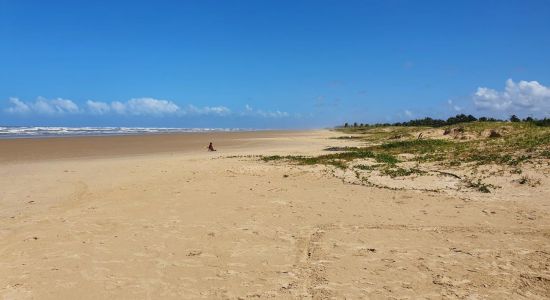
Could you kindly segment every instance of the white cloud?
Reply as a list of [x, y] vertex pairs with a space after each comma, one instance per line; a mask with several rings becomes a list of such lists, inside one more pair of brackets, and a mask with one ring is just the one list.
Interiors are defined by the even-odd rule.
[[35, 102], [26, 102], [22, 101], [17, 98], [10, 98], [9, 102], [13, 105], [5, 110], [6, 112], [16, 114], [23, 114], [32, 113], [49, 115], [70, 114], [79, 113], [80, 110], [77, 104], [70, 100], [66, 99], [59, 98], [53, 99], [47, 99], [39, 96]]
[[449, 99], [447, 102], [450, 108], [457, 112], [458, 112], [462, 111], [462, 107], [458, 106], [459, 105], [454, 104], [453, 100]]
[[[3, 111], [12, 114], [34, 114], [51, 115], [74, 114], [78, 113], [82, 114], [101, 115], [114, 114], [132, 116], [157, 116], [172, 115], [176, 116], [191, 115], [227, 116], [231, 115], [250, 116], [268, 118], [282, 118], [292, 116], [287, 112], [278, 110], [272, 111], [267, 111], [259, 109], [255, 109], [249, 105], [245, 106], [243, 111], [235, 113], [225, 106], [204, 106], [200, 107], [193, 105], [189, 105], [181, 107], [171, 101], [152, 98], [134, 98], [127, 101], [120, 101], [106, 102], [90, 100], [86, 101], [82, 108], [72, 101], [67, 99], [58, 98], [50, 100], [39, 96], [35, 102], [26, 102], [16, 98], [9, 98], [10, 106]], [[295, 118], [300, 116], [298, 114], [294, 114]]]
[[245, 111], [241, 113], [241, 115], [248, 116], [255, 116], [267, 118], [277, 118], [288, 117], [291, 115], [287, 112], [281, 111], [280, 110], [272, 111], [266, 111], [259, 109], [255, 109], [250, 106], [250, 105], [246, 104], [245, 107]]
[[47, 99], [39, 96], [35, 102], [26, 102], [22, 101], [17, 98], [10, 98], [9, 101], [12, 105], [4, 111], [14, 114], [31, 114], [54, 115], [84, 113], [98, 114], [100, 115], [112, 112], [119, 114], [136, 115], [136, 116], [147, 115], [157, 115], [174, 114], [181, 111], [179, 107], [173, 102], [166, 100], [160, 100], [152, 98], [136, 98], [123, 102], [115, 101], [110, 103], [88, 100], [86, 103], [86, 110], [81, 110], [77, 104], [70, 100], [61, 98], [51, 99]]
[[543, 85], [536, 81], [520, 81], [517, 83], [511, 79], [507, 79], [504, 91], [500, 92], [496, 90], [484, 87], [479, 87], [473, 97], [474, 104], [477, 108], [505, 112], [539, 112], [546, 114], [550, 114], [550, 88]]
[[257, 114], [263, 117], [269, 117], [273, 118], [288, 117], [289, 115], [289, 113], [280, 111], [279, 110], [273, 111], [268, 111], [256, 110]]
[[105, 102], [88, 100], [86, 103], [88, 108], [88, 111], [93, 114], [104, 114], [112, 112], [123, 115], [131, 115], [140, 116], [151, 115], [155, 116], [171, 114], [175, 114], [181, 111], [180, 107], [171, 101], [151, 98], [134, 98], [125, 102], [115, 101], [111, 102], [110, 104]]
[[405, 110], [404, 113], [407, 117], [412, 117], [413, 115], [413, 113], [409, 110]]
[[103, 114], [108, 113], [111, 109], [110, 105], [104, 102], [88, 100], [86, 103], [89, 111], [94, 114]]
[[115, 112], [119, 114], [125, 114], [126, 112], [126, 106], [124, 103], [117, 101], [115, 101], [111, 103], [111, 107], [113, 110]]
[[13, 97], [9, 98], [9, 102], [13, 105], [5, 110], [9, 113], [22, 114], [27, 113], [31, 111], [31, 110], [30, 106], [17, 98]]
[[197, 107], [193, 105], [189, 105], [185, 111], [185, 113], [191, 114], [202, 115], [212, 115], [225, 116], [231, 114], [231, 110], [228, 108], [224, 106], [215, 106], [211, 107], [207, 106], [203, 107]]
[[45, 103], [49, 104], [56, 112], [57, 113], [75, 113], [79, 112], [79, 108], [73, 101], [65, 99], [64, 99], [59, 98], [48, 101], [45, 98]]
[[180, 109], [176, 104], [170, 101], [166, 100], [160, 100], [152, 98], [134, 98], [122, 104], [125, 112], [134, 115], [157, 115], [170, 114], [177, 113]]

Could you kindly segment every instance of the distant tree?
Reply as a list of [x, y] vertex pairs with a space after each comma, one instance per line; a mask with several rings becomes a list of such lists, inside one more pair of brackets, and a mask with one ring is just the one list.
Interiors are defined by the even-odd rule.
[[471, 115], [460, 114], [453, 117], [448, 118], [446, 122], [447, 124], [445, 125], [451, 125], [460, 123], [473, 122], [478, 120], [473, 116]]
[[[398, 126], [415, 126], [438, 127], [453, 125], [461, 123], [476, 122], [476, 121], [489, 122], [503, 122], [503, 120], [493, 118], [485, 117], [481, 117], [478, 119], [472, 115], [459, 114], [453, 117], [450, 117], [446, 120], [438, 119], [434, 119], [430, 117], [426, 117], [422, 119], [415, 119], [403, 122], [387, 123], [377, 123], [373, 124], [363, 123], [357, 124], [359, 123], [355, 122], [351, 125], [347, 123], [343, 127], [367, 127], [371, 126], [375, 127]], [[550, 126], [550, 119], [547, 118], [543, 119], [536, 119], [528, 117], [522, 121], [527, 122], [531, 122], [538, 126]], [[510, 121], [515, 122], [522, 122], [516, 115], [510, 116]]]
[[429, 117], [427, 117], [423, 119], [418, 119], [407, 121], [409, 122], [395, 123], [400, 125], [395, 125], [397, 126], [425, 126], [438, 127], [446, 125], [446, 121], [437, 119], [433, 119]]
[[548, 126], [546, 127], [550, 126], [550, 118], [546, 118], [546, 117], [543, 119], [538, 119], [538, 120], [536, 119], [533, 121], [535, 125], [540, 126]]
[[522, 121], [515, 115], [511, 115], [513, 116], [510, 116], [510, 121], [513, 122], [518, 122]]
[[348, 128], [349, 126], [350, 125], [346, 122], [344, 125], [345, 128]]

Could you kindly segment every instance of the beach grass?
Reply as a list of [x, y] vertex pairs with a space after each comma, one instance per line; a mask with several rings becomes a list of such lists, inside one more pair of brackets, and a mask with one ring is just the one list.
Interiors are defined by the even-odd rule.
[[[439, 167], [441, 169], [469, 167], [475, 175], [480, 166], [508, 167], [510, 174], [520, 174], [522, 164], [540, 162], [550, 158], [550, 128], [523, 122], [519, 123], [507, 122], [470, 122], [437, 128], [408, 126], [404, 127], [395, 126], [350, 128], [339, 128], [335, 131], [354, 135], [352, 139], [365, 145], [357, 147], [332, 147], [325, 150], [337, 152], [315, 156], [262, 156], [262, 161], [285, 161], [301, 165], [325, 165], [344, 170], [352, 170], [356, 173], [378, 171], [378, 174], [388, 176], [392, 178], [428, 174], [426, 165]], [[483, 182], [481, 178], [464, 178], [465, 186], [483, 193], [487, 193], [498, 187]], [[404, 167], [400, 163], [415, 163], [417, 167]]]

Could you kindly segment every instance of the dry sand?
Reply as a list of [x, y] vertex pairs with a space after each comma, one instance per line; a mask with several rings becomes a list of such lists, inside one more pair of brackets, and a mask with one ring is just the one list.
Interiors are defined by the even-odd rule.
[[[395, 191], [346, 183], [321, 168], [264, 163], [256, 158], [235, 155], [288, 154], [317, 154], [326, 146], [350, 145], [354, 141], [329, 139], [340, 134], [328, 131], [266, 132], [4, 140], [0, 140], [0, 297], [7, 299], [206, 299], [290, 298], [319, 299], [331, 298], [416, 299], [464, 298], [469, 299], [544, 299], [550, 297], [550, 192], [546, 181], [537, 189], [523, 189], [521, 193], [471, 197], [466, 194], [451, 194], [405, 190]], [[219, 152], [209, 153], [204, 149], [211, 139]]]

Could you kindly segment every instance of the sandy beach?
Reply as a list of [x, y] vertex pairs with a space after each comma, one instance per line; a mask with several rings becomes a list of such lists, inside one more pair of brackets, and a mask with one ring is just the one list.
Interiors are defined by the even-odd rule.
[[[397, 190], [359, 185], [347, 182], [324, 167], [263, 162], [256, 155], [321, 154], [326, 147], [356, 145], [355, 140], [335, 139], [343, 134], [327, 130], [225, 133], [211, 133], [0, 140], [0, 298], [7, 299], [307, 299], [430, 299], [453, 298], [476, 299], [547, 299], [550, 295], [550, 191], [547, 176], [538, 188], [518, 188], [512, 193], [505, 188], [490, 194], [444, 193], [403, 189]], [[208, 141], [213, 141], [218, 152], [206, 152]]]

